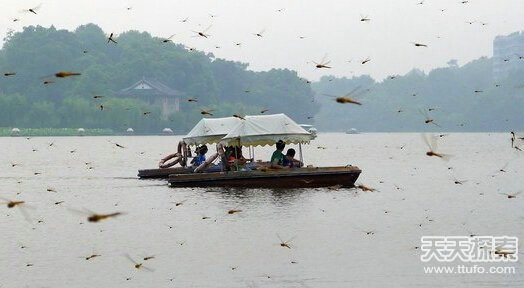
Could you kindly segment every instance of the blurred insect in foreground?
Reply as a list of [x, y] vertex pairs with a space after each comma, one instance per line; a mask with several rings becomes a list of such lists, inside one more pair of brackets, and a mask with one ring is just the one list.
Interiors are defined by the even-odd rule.
[[117, 212], [106, 214], [98, 214], [85, 208], [84, 207], [84, 211], [72, 209], [73, 208], [68, 208], [72, 211], [79, 214], [88, 215], [87, 220], [94, 223], [121, 215], [125, 214], [121, 212]]
[[89, 222], [98, 222], [106, 219], [115, 217], [119, 215], [120, 215], [124, 214], [120, 212], [114, 212], [116, 213], [104, 214], [98, 214], [94, 213], [87, 218]]
[[130, 261], [134, 264], [134, 268], [138, 269], [142, 269], [151, 272], [155, 271], [154, 270], [143, 265], [143, 263], [139, 263], [134, 260], [133, 259], [129, 254], [125, 254], [124, 256]]
[[524, 191], [519, 191], [519, 192], [512, 194], [505, 193], [501, 193], [499, 194], [506, 195], [508, 199], [518, 198], [516, 197]]
[[326, 65], [329, 65], [330, 61], [326, 61], [326, 59], [327, 55], [325, 55], [319, 63], [318, 63], [314, 61], [311, 61], [315, 64], [316, 64], [315, 68], [333, 68], [331, 67]]
[[60, 78], [66, 78], [74, 76], [79, 76], [82, 74], [78, 72], [66, 71], [60, 71], [53, 74], [44, 76], [39, 79], [42, 79], [43, 80], [43, 84], [46, 85], [55, 83], [55, 80], [53, 80], [53, 77]]
[[19, 201], [11, 200], [1, 197], [0, 198], [1, 199], [8, 202], [1, 203], [3, 204], [7, 204], [8, 209], [9, 208], [12, 208], [18, 206], [19, 206], [25, 203], [25, 201]]
[[12, 200], [2, 197], [0, 197], [4, 202], [0, 202], [0, 204], [6, 204], [7, 208], [12, 208], [16, 207], [19, 208], [24, 218], [29, 222], [31, 222], [31, 218], [25, 209], [26, 208], [32, 208], [26, 204], [25, 201], [17, 200]]
[[290, 243], [295, 237], [292, 238], [286, 241], [283, 241], [279, 235], [277, 233], [277, 237], [278, 237], [280, 241], [279, 245], [286, 248], [291, 249], [291, 247]]
[[361, 91], [357, 91], [362, 87], [359, 86], [342, 96], [338, 96], [327, 94], [323, 94], [323, 95], [335, 98], [335, 102], [343, 104], [349, 103], [351, 104], [362, 105], [362, 103], [356, 100], [355, 99], [355, 98], [360, 96], [368, 92], [369, 92], [369, 88]]
[[440, 158], [444, 160], [448, 160], [449, 159], [449, 155], [444, 154], [436, 152], [438, 146], [437, 145], [437, 141], [438, 137], [434, 135], [431, 135], [423, 134], [422, 137], [425, 143], [426, 143], [430, 150], [425, 154], [428, 156], [435, 156]]
[[60, 71], [56, 73], [55, 72], [55, 77], [60, 78], [64, 78], [72, 76], [79, 76], [82, 74], [77, 72], [64, 71]]

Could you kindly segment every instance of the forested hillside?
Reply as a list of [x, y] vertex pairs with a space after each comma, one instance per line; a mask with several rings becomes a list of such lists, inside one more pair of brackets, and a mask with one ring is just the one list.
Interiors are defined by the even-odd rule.
[[[268, 113], [286, 113], [299, 122], [306, 121], [308, 116], [317, 113], [320, 105], [311, 101], [314, 94], [309, 84], [299, 78], [294, 71], [278, 69], [262, 72], [248, 71], [248, 64], [217, 59], [211, 54], [206, 54], [163, 39], [153, 37], [145, 32], [130, 31], [114, 37], [117, 43], [108, 42], [108, 35], [93, 23], [78, 27], [75, 31], [57, 30], [53, 27], [30, 26], [18, 33], [8, 33], [0, 53], [0, 127], [65, 127], [110, 128], [117, 132], [132, 126], [138, 133], [156, 133], [166, 126], [180, 133], [187, 131], [202, 117], [201, 109], [211, 110], [214, 117], [251, 114], [258, 114], [264, 109], [269, 109]], [[181, 111], [172, 115], [166, 121], [161, 118], [159, 105], [153, 105], [141, 99], [115, 96], [117, 92], [144, 78], [157, 80], [183, 93], [181, 97]], [[62, 78], [53, 77], [59, 71], [77, 71], [81, 76]], [[197, 98], [198, 102], [186, 101]]]
[[[0, 127], [38, 128], [69, 127], [112, 129], [118, 134], [131, 126], [137, 133], [158, 133], [163, 127], [170, 127], [178, 133], [185, 133], [202, 117], [201, 110], [210, 111], [214, 117], [253, 114], [269, 109], [268, 113], [286, 113], [298, 122], [315, 124], [320, 131], [345, 131], [352, 127], [365, 131], [495, 131], [524, 130], [524, 58], [514, 57], [507, 62], [518, 61], [520, 69], [514, 69], [508, 78], [493, 81], [492, 59], [483, 57], [460, 67], [454, 59], [445, 67], [435, 69], [427, 73], [415, 69], [405, 75], [393, 75], [380, 82], [366, 76], [347, 78], [324, 77], [312, 84], [298, 77], [295, 71], [279, 69], [257, 72], [249, 70], [249, 64], [224, 60], [164, 39], [153, 37], [146, 32], [130, 31], [114, 37], [115, 43], [108, 41], [108, 35], [93, 23], [78, 27], [75, 31], [57, 30], [53, 27], [29, 26], [21, 32], [7, 34], [0, 55]], [[139, 97], [130, 98], [116, 95], [118, 91], [128, 87], [143, 78], [153, 79], [181, 92], [181, 111], [173, 114], [167, 119], [162, 119], [160, 105], [151, 103]], [[355, 99], [363, 105], [337, 103], [334, 98], [345, 94], [359, 87], [353, 94], [362, 94]], [[74, 77], [58, 78], [53, 75], [59, 71], [74, 71], [82, 74]]]
[[[461, 66], [457, 66], [457, 61], [451, 60], [446, 67], [435, 69], [426, 74], [416, 69], [402, 76], [393, 75], [379, 83], [367, 76], [348, 78], [323, 77], [320, 82], [312, 83], [316, 94], [315, 99], [322, 105], [321, 112], [317, 115], [315, 123], [321, 131], [346, 131], [353, 127], [363, 131], [520, 131], [524, 130], [524, 60], [515, 56], [507, 61], [518, 61], [520, 69], [515, 69], [508, 78], [494, 81], [491, 58], [481, 58]], [[362, 105], [336, 103], [334, 98], [325, 95], [343, 95], [359, 87], [353, 94], [362, 94], [356, 98]], [[428, 119], [433, 121], [425, 123]]]

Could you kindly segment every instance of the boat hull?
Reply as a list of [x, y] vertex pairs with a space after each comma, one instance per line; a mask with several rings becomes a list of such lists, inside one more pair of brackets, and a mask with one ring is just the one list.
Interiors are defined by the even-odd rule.
[[151, 178], [149, 179], [156, 178], [161, 178], [166, 179], [172, 174], [185, 174], [192, 173], [194, 169], [194, 166], [193, 168], [183, 167], [178, 167], [174, 168], [154, 169], [146, 169], [138, 170], [138, 177], [144, 179]]
[[238, 171], [207, 173], [177, 174], [170, 175], [168, 181], [172, 187], [232, 187], [255, 188], [309, 188], [334, 186], [347, 187], [353, 187], [361, 171], [358, 167], [350, 166], [346, 167], [324, 167], [289, 169], [280, 169], [276, 170], [270, 169], [265, 169], [250, 171]]

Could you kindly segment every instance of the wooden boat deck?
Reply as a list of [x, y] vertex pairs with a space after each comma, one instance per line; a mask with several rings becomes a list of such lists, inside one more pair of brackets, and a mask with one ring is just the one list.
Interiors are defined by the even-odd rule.
[[170, 175], [168, 180], [172, 187], [213, 187], [211, 186], [230, 187], [275, 188], [291, 188], [324, 187], [338, 185], [345, 187], [353, 187], [356, 180], [361, 172], [360, 168], [353, 166], [345, 167], [310, 167], [291, 169], [275, 169], [265, 168], [249, 171], [237, 171], [206, 173], [176, 174]]

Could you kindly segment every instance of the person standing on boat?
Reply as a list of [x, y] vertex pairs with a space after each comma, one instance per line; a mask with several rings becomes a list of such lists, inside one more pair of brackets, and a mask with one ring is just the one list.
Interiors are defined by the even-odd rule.
[[202, 163], [206, 161], [206, 159], [205, 155], [208, 151], [208, 149], [206, 145], [203, 145], [198, 148], [197, 148], [195, 152], [197, 155], [192, 159], [191, 163], [192, 165], [197, 167], [201, 165]]
[[284, 159], [286, 158], [283, 152], [285, 145], [284, 141], [280, 140], [276, 143], [276, 151], [273, 152], [270, 162], [271, 162], [271, 168], [281, 169], [284, 168], [289, 168], [285, 166], [284, 165]]

